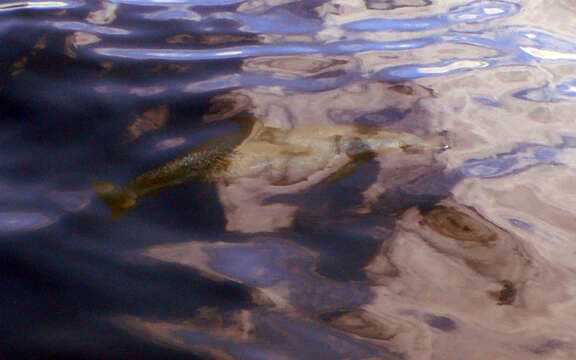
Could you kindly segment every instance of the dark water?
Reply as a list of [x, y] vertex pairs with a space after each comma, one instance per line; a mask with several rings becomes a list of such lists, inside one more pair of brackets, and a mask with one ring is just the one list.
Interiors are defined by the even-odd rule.
[[[308, 0], [120, 0], [111, 2], [62, 0], [0, 3], [0, 259], [0, 359], [574, 359], [576, 355], [575, 299], [576, 152], [576, 4], [572, 1]], [[212, 138], [240, 129], [233, 116], [250, 113], [268, 126], [289, 131], [314, 125], [328, 132], [350, 124], [388, 127], [428, 139], [443, 139], [449, 150], [394, 151], [361, 163], [349, 174], [324, 182], [336, 168], [317, 166], [316, 159], [332, 159], [332, 153], [318, 150], [293, 169], [305, 179], [279, 185], [255, 176], [192, 182], [143, 197], [128, 214], [115, 222], [92, 189], [91, 181], [102, 179], [122, 184]]]

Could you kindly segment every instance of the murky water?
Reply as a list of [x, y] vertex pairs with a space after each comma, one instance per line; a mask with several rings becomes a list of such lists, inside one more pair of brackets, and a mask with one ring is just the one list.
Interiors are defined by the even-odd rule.
[[[576, 2], [569, 0], [458, 0], [126, 0], [108, 1], [59, 0], [0, 3], [0, 94], [0, 258], [0, 358], [96, 359], [576, 359], [576, 171]], [[110, 195], [116, 221], [94, 190]], [[167, 168], [150, 171], [187, 153]]]

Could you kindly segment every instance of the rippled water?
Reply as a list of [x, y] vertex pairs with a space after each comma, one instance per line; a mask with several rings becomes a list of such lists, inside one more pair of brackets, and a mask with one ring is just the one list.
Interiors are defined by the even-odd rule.
[[[576, 3], [571, 0], [445, 0], [128, 0], [104, 1], [63, 0], [59, 1], [5, 1], [0, 4], [0, 94], [0, 250], [2, 260], [0, 310], [0, 358], [97, 359], [576, 359], [576, 265], [576, 35]], [[334, 132], [351, 124], [392, 128], [428, 139], [443, 139], [449, 150], [392, 151], [369, 161], [360, 160], [349, 174], [339, 172], [330, 148], [304, 155], [284, 146], [276, 158], [303, 161], [277, 168], [283, 175], [257, 175], [189, 182], [142, 197], [125, 216], [111, 222], [109, 209], [95, 196], [91, 181], [104, 179], [121, 185], [210, 139], [240, 129], [233, 119], [239, 114], [252, 114], [273, 133], [279, 128], [298, 142], [309, 135], [307, 125]], [[256, 145], [248, 136], [243, 149]]]

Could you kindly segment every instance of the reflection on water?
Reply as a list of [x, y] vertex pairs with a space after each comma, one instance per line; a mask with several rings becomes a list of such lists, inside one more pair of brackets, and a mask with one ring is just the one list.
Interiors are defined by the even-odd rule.
[[2, 270], [2, 358], [173, 359], [571, 359], [576, 358], [574, 236], [576, 229], [575, 123], [576, 65], [576, 8], [571, 1], [441, 0], [125, 0], [89, 2], [65, 0], [9, 2], [0, 5], [2, 121], [0, 125], [0, 250], [5, 261]]

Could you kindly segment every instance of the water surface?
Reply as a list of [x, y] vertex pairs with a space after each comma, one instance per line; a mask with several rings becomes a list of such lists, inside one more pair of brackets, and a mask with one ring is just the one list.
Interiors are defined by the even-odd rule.
[[[60, 1], [6, 1], [0, 4], [0, 103], [0, 252], [2, 257], [0, 315], [0, 357], [10, 359], [451, 359], [574, 359], [576, 355], [575, 300], [576, 156], [576, 6], [573, 1], [517, 0], [357, 0], [127, 0], [105, 1], [64, 0]], [[331, 128], [353, 124], [387, 127], [429, 139], [441, 136], [451, 147], [445, 151], [394, 152], [362, 163], [349, 175], [324, 183], [330, 169], [288, 186], [276, 186], [256, 177], [235, 181], [193, 182], [145, 196], [124, 218], [110, 222], [108, 208], [95, 196], [90, 182], [101, 178], [123, 185], [138, 175], [180, 155], [199, 143], [239, 128], [232, 119], [239, 114], [251, 114], [270, 126], [288, 130], [315, 125]]]

